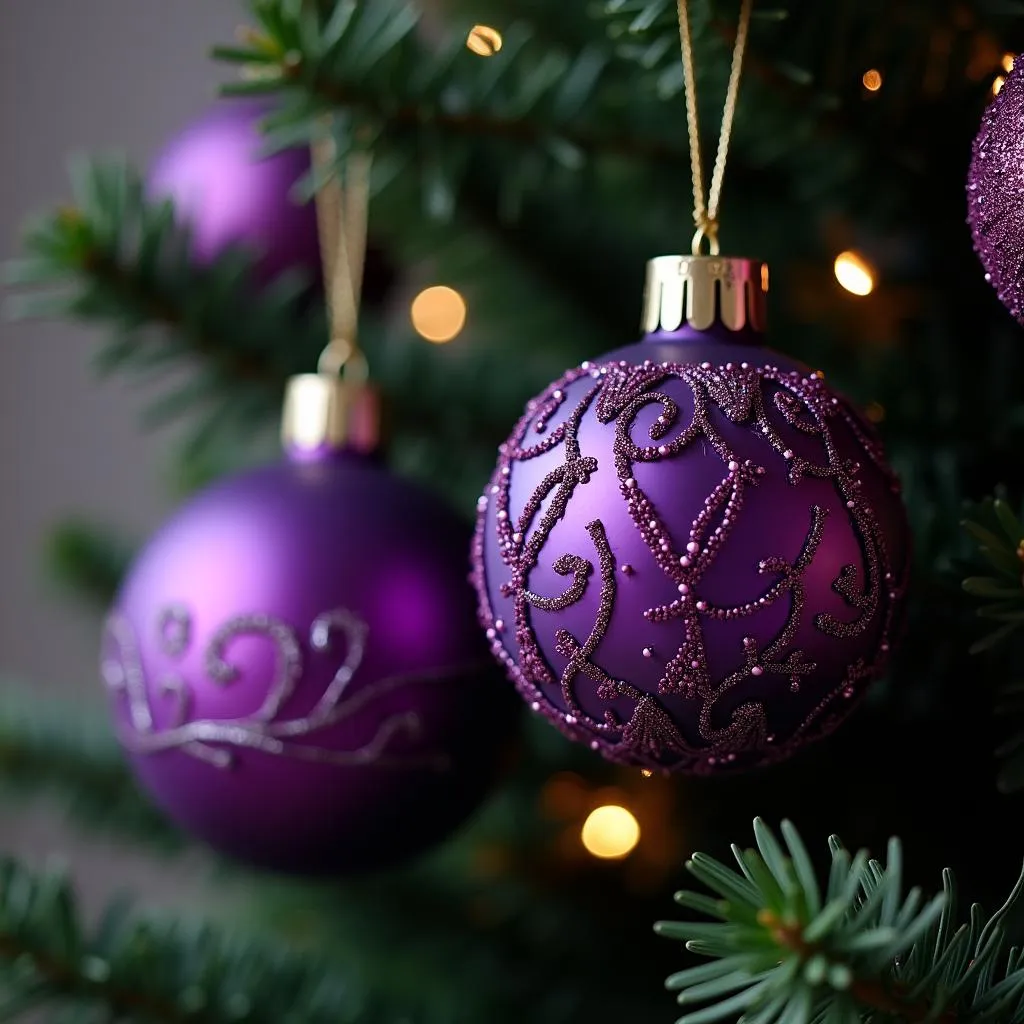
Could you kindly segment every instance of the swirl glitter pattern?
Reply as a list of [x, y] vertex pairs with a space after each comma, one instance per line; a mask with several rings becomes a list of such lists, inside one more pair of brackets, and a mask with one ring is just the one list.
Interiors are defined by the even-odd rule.
[[[652, 769], [712, 773], [776, 761], [834, 729], [884, 666], [906, 585], [905, 551], [895, 567], [886, 530], [863, 485], [865, 462], [895, 508], [899, 486], [885, 465], [881, 448], [854, 414], [826, 388], [819, 374], [740, 364], [619, 363], [582, 364], [533, 401], [505, 446], [489, 488], [479, 502], [473, 573], [488, 639], [527, 702], [566, 733], [616, 761]], [[758, 592], [736, 603], [708, 593], [708, 574], [725, 555], [755, 493], [771, 474], [793, 489], [814, 480], [807, 493], [828, 497], [800, 505], [802, 545], [786, 557], [766, 549], [750, 568], [761, 581]], [[658, 508], [647, 491], [652, 472], [673, 473], [671, 462], [699, 450], [715, 479], [682, 532], [676, 503]], [[664, 626], [672, 649], [637, 644], [630, 655], [658, 677], [642, 685], [619, 650], [601, 650], [612, 622], [637, 613], [644, 621], [624, 630]], [[819, 566], [835, 556], [823, 544], [830, 519], [846, 513], [842, 542], [859, 553], [857, 565], [847, 559], [823, 585]], [[623, 603], [624, 589], [641, 585], [652, 594], [652, 574], [665, 601]], [[625, 528], [610, 491], [591, 482], [614, 472], [619, 506], [628, 514]], [[787, 693], [814, 704], [773, 720]], [[543, 593], [534, 578], [550, 581], [552, 573], [568, 582], [554, 597]], [[524, 491], [518, 475], [536, 460], [535, 486]], [[715, 652], [709, 648], [708, 630], [726, 625]], [[594, 621], [585, 634], [577, 627], [585, 604]], [[582, 501], [588, 513], [567, 526], [567, 515]], [[827, 672], [815, 658], [829, 644]], [[777, 678], [782, 685], [769, 700], [764, 695]], [[693, 407], [683, 410], [679, 384]], [[765, 528], [764, 545], [773, 544], [772, 528]], [[837, 428], [845, 432], [845, 447], [836, 443]]]
[[[447, 770], [448, 758], [439, 752], [391, 754], [389, 750], [397, 737], [419, 740], [423, 726], [416, 712], [400, 712], [383, 719], [371, 741], [354, 750], [337, 750], [314, 743], [317, 735], [369, 708], [374, 702], [410, 684], [435, 681], [435, 675], [395, 676], [373, 681], [348, 694], [349, 687], [363, 660], [368, 630], [364, 622], [348, 610], [338, 609], [317, 616], [310, 629], [309, 646], [314, 655], [330, 656], [340, 635], [344, 640], [344, 654], [331, 680], [309, 713], [293, 718], [283, 717], [283, 709], [303, 678], [303, 651], [294, 628], [270, 616], [259, 614], [235, 616], [216, 630], [202, 654], [205, 673], [217, 686], [229, 686], [240, 678], [239, 669], [227, 658], [232, 642], [241, 637], [261, 638], [271, 645], [274, 659], [273, 677], [261, 707], [247, 717], [220, 720], [192, 719], [192, 691], [181, 675], [170, 673], [157, 680], [146, 679], [136, 632], [126, 616], [116, 612], [107, 619], [106, 630], [109, 654], [102, 662], [103, 681], [114, 698], [124, 702], [126, 714], [119, 738], [129, 751], [140, 755], [175, 750], [222, 770], [235, 766], [239, 749], [248, 749], [288, 758], [336, 766]], [[174, 604], [160, 612], [157, 629], [160, 652], [174, 661], [186, 655], [192, 643], [192, 620], [186, 609]], [[168, 726], [157, 729], [152, 701], [155, 697], [172, 702]], [[448, 674], [437, 673], [436, 682]]]

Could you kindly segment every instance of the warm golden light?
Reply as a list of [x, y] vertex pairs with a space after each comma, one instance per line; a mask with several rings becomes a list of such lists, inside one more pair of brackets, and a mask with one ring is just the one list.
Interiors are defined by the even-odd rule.
[[998, 75], [993, 81], [991, 89], [992, 96], [997, 96], [1000, 92], [1006, 80], [1004, 75]]
[[425, 339], [434, 343], [442, 344], [452, 340], [460, 333], [466, 323], [467, 309], [465, 301], [458, 292], [448, 286], [432, 286], [419, 293], [414, 300], [411, 307], [411, 317], [414, 328]]
[[836, 257], [834, 267], [836, 279], [845, 290], [857, 296], [867, 296], [874, 290], [875, 280], [873, 271], [869, 264], [855, 252], [846, 251], [841, 253]]
[[468, 35], [466, 45], [474, 53], [483, 57], [493, 56], [501, 50], [503, 43], [501, 33], [492, 27], [479, 24], [473, 26]]
[[1007, 53], [1003, 55], [1001, 62], [1002, 68], [1008, 73], [1013, 70], [1015, 61], [1015, 55], [1011, 53]]
[[645, 778], [649, 778], [653, 776], [653, 771], [648, 769], [642, 769], [642, 774]]
[[865, 88], [870, 92], [875, 92], [879, 90], [883, 83], [883, 77], [880, 71], [876, 69], [870, 69], [863, 74], [862, 81]]
[[613, 805], [608, 805], [597, 808], [589, 815], [584, 824], [581, 835], [582, 842], [587, 851], [594, 856], [603, 859], [619, 859], [625, 857], [636, 847], [640, 837], [640, 829], [636, 818], [624, 807]]

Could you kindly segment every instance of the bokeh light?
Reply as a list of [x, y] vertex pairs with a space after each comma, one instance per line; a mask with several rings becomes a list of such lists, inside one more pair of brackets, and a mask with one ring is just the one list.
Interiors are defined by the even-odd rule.
[[491, 26], [478, 24], [473, 26], [468, 35], [466, 45], [474, 53], [483, 57], [489, 57], [498, 53], [502, 49], [503, 41], [501, 33]]
[[592, 811], [583, 825], [581, 837], [584, 846], [591, 855], [603, 859], [620, 859], [628, 855], [638, 844], [640, 837], [640, 830], [638, 822], [631, 812], [625, 808], [617, 805], [604, 805]]
[[448, 286], [432, 286], [421, 291], [413, 301], [411, 308], [411, 317], [414, 328], [425, 339], [437, 344], [442, 344], [452, 340], [461, 332], [466, 322], [467, 312], [466, 302], [458, 292]]
[[861, 256], [851, 251], [846, 251], [841, 253], [836, 257], [834, 267], [836, 279], [845, 290], [857, 296], [868, 296], [875, 288], [875, 277], [872, 268]]
[[880, 71], [876, 69], [869, 69], [863, 74], [862, 81], [865, 89], [871, 92], [877, 92], [881, 87], [883, 83], [883, 77]]

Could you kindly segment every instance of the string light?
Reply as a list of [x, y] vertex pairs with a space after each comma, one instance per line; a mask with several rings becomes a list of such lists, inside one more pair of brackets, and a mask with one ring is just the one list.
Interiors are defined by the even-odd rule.
[[484, 57], [494, 56], [502, 49], [503, 40], [500, 32], [491, 26], [478, 24], [473, 26], [468, 35], [466, 44], [468, 49], [475, 54]]
[[862, 81], [864, 88], [870, 92], [875, 92], [879, 90], [883, 83], [883, 77], [880, 71], [876, 69], [869, 69], [863, 74]]
[[991, 93], [994, 97], [998, 95], [1006, 81], [1005, 76], [999, 74], [993, 81], [991, 89]]
[[1015, 55], [1011, 53], [1007, 53], [1002, 56], [1001, 65], [1005, 72], [1009, 73], [1013, 70], [1015, 61]]
[[633, 814], [625, 808], [617, 805], [606, 805], [593, 810], [583, 825], [581, 836], [583, 845], [590, 854], [600, 859], [621, 859], [628, 855], [638, 844], [640, 836], [639, 824]]
[[847, 291], [858, 296], [868, 296], [875, 288], [875, 279], [873, 271], [869, 264], [857, 254], [851, 251], [846, 251], [839, 254], [835, 259], [834, 270], [837, 281]]
[[442, 344], [452, 340], [460, 333], [466, 323], [467, 309], [465, 301], [458, 292], [448, 286], [433, 286], [425, 289], [416, 296], [411, 305], [411, 317], [414, 328], [425, 339], [437, 344]]

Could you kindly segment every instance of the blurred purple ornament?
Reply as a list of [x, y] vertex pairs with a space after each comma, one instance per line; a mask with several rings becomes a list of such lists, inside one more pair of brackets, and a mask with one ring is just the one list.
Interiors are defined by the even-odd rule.
[[258, 124], [272, 109], [261, 101], [229, 100], [220, 102], [174, 138], [156, 158], [147, 181], [151, 196], [172, 199], [182, 220], [191, 226], [196, 258], [208, 263], [230, 246], [243, 247], [258, 254], [260, 279], [268, 281], [287, 269], [299, 268], [312, 280], [321, 280], [315, 209], [312, 203], [298, 203], [291, 191], [310, 169], [309, 151], [301, 147], [263, 156], [265, 141]]
[[1024, 325], [1024, 61], [1018, 61], [984, 114], [974, 145], [967, 183], [968, 217], [975, 249], [985, 270], [985, 277], [995, 288], [1000, 300], [1017, 320]]
[[469, 531], [438, 500], [366, 456], [338, 451], [318, 457], [297, 458], [229, 479], [198, 496], [161, 529], [133, 566], [110, 614], [104, 640], [103, 668], [120, 736], [140, 784], [178, 825], [221, 851], [259, 866], [305, 873], [342, 873], [381, 868], [403, 861], [448, 837], [486, 797], [508, 752], [518, 701], [494, 679], [497, 674], [478, 631], [465, 563]]
[[501, 450], [497, 469], [480, 503], [474, 558], [482, 621], [495, 653], [532, 709], [609, 759], [649, 769], [710, 773], [743, 769], [784, 759], [837, 726], [883, 669], [900, 622], [909, 560], [908, 527], [897, 484], [870, 425], [825, 385], [821, 375], [763, 347], [767, 276], [760, 265], [746, 260], [664, 257], [650, 263], [644, 341], [571, 371], [536, 398]]

